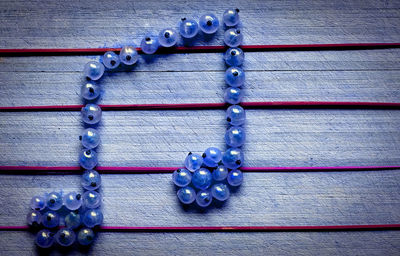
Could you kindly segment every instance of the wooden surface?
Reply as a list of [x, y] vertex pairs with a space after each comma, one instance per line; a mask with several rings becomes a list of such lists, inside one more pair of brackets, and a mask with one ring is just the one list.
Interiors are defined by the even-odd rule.
[[[0, 48], [58, 48], [117, 46], [133, 42], [138, 45], [143, 34], [149, 31], [156, 32], [166, 26], [175, 26], [182, 16], [197, 18], [210, 10], [221, 17], [223, 10], [233, 5], [240, 8], [245, 44], [400, 42], [400, 1], [237, 1], [210, 3], [199, 1], [65, 1], [14, 1], [0, 1]], [[183, 209], [177, 200], [169, 174], [133, 175], [103, 175], [103, 186], [105, 225], [176, 226], [205, 225], [287, 225], [386, 224], [400, 223], [400, 170], [386, 171], [310, 173], [246, 173], [244, 184], [225, 205], [203, 212]], [[246, 128], [248, 139], [244, 148], [246, 166], [301, 166], [388, 165], [400, 163], [400, 111], [396, 110], [248, 110]], [[400, 49], [362, 51], [280, 52], [246, 53], [246, 101], [266, 101], [299, 100], [400, 102]], [[400, 233], [396, 231], [373, 232], [213, 233], [101, 233], [92, 248], [87, 252], [69, 251], [68, 254], [203, 255], [217, 254], [265, 255], [400, 255]], [[133, 111], [105, 112], [100, 127], [103, 142], [99, 149], [100, 165], [129, 166], [181, 166], [187, 151], [200, 153], [209, 146], [224, 148], [223, 134], [226, 127], [223, 110], [205, 111]], [[101, 81], [104, 91], [101, 104], [204, 102], [222, 102], [224, 65], [221, 53], [160, 55], [150, 59], [140, 59], [140, 63], [134, 70], [109, 74]], [[2, 113], [0, 117], [0, 165], [76, 165], [80, 145], [77, 138], [83, 126], [78, 112]], [[0, 106], [71, 104], [81, 103], [79, 89], [83, 81], [82, 67], [92, 56], [69, 57], [0, 57]], [[24, 225], [30, 196], [54, 190], [74, 191], [80, 188], [78, 176], [36, 176], [0, 175], [0, 225]], [[33, 244], [33, 235], [25, 232], [0, 232], [0, 255], [30, 255], [39, 253]], [[222, 30], [213, 38], [199, 37], [195, 44], [222, 44]]]

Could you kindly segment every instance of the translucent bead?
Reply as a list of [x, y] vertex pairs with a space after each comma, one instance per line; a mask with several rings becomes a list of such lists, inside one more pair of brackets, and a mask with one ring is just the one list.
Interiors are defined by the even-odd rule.
[[206, 14], [201, 16], [199, 20], [199, 26], [202, 31], [207, 34], [212, 34], [216, 32], [218, 30], [219, 26], [219, 21], [217, 17], [214, 14], [210, 13], [211, 14]]
[[26, 221], [27, 219], [27, 224], [30, 226], [37, 227], [39, 226], [41, 222], [41, 218], [42, 216], [40, 212], [35, 210], [31, 210], [27, 215]]
[[59, 216], [56, 212], [50, 211], [48, 211], [42, 215], [41, 223], [42, 223], [44, 227], [49, 228], [54, 228], [59, 226], [59, 220], [60, 222]]
[[177, 32], [174, 29], [169, 28], [161, 30], [158, 36], [158, 40], [160, 45], [164, 47], [170, 47], [175, 46], [178, 40], [178, 36]]
[[74, 192], [69, 192], [71, 193], [67, 193], [64, 198], [64, 204], [66, 207], [68, 209], [72, 211], [76, 210], [80, 208], [82, 204], [82, 198], [81, 194]]
[[141, 47], [142, 51], [146, 54], [154, 54], [157, 50], [159, 46], [158, 38], [148, 35], [144, 37], [141, 42]]
[[80, 230], [77, 236], [77, 239], [78, 243], [84, 246], [90, 245], [93, 241], [95, 237], [95, 233], [91, 230], [93, 229], [86, 228], [84, 228]]
[[180, 187], [184, 187], [190, 184], [190, 183], [192, 179], [192, 175], [189, 170], [182, 168], [179, 169], [174, 171], [172, 177], [172, 179], [175, 185]]
[[32, 210], [36, 210], [39, 211], [43, 210], [46, 206], [46, 201], [44, 197], [40, 196], [33, 196], [30, 202], [30, 206]]
[[241, 89], [232, 87], [228, 87], [225, 91], [224, 96], [225, 103], [226, 102], [230, 104], [237, 104], [241, 102], [243, 97], [243, 94]]
[[48, 230], [44, 229], [38, 232], [36, 236], [35, 242], [38, 247], [44, 248], [48, 248], [52, 246], [54, 242], [54, 234]]
[[196, 154], [190, 152], [187, 156], [184, 163], [186, 168], [192, 172], [196, 171], [197, 170], [201, 167], [203, 163], [203, 159], [200, 155]]
[[65, 247], [70, 246], [75, 242], [76, 236], [73, 230], [67, 228], [63, 228], [59, 230], [58, 231], [55, 236], [55, 239], [58, 244]]
[[213, 179], [216, 181], [221, 181], [225, 180], [228, 174], [228, 170], [224, 165], [220, 165], [215, 169], [213, 170], [212, 175]]
[[211, 148], [206, 149], [202, 156], [204, 165], [208, 166], [209, 167], [216, 167], [221, 160], [222, 159], [222, 155], [221, 151], [217, 148], [213, 147], [209, 147]]
[[233, 126], [228, 129], [225, 134], [225, 141], [228, 146], [236, 148], [241, 146], [244, 144], [246, 137], [245, 133], [244, 128], [243, 128], [239, 126]]
[[105, 70], [104, 65], [97, 61], [91, 61], [87, 63], [86, 63], [84, 67], [84, 75], [92, 80], [96, 80], [100, 79], [103, 75]]
[[196, 36], [198, 32], [199, 29], [198, 24], [195, 20], [191, 19], [182, 18], [182, 19], [179, 26], [179, 31], [181, 36], [185, 38], [192, 38]]
[[93, 170], [86, 170], [83, 174], [82, 176], [81, 183], [84, 189], [89, 190], [95, 190], [99, 188], [101, 184], [101, 177], [99, 173], [97, 171]]
[[101, 91], [100, 86], [99, 86], [93, 81], [89, 81], [82, 85], [81, 90], [81, 95], [84, 99], [89, 100], [93, 100], [97, 98], [100, 94]]
[[80, 137], [81, 141], [83, 147], [89, 149], [95, 148], [99, 145], [100, 141], [100, 134], [96, 129], [90, 128], [86, 128], [82, 133]]
[[239, 66], [243, 64], [244, 60], [244, 53], [242, 49], [238, 48], [229, 48], [225, 53], [224, 58], [227, 65], [232, 66]]
[[205, 168], [202, 168], [194, 172], [192, 179], [192, 184], [197, 188], [203, 190], [207, 189], [211, 184], [212, 180], [212, 176], [209, 170]]
[[190, 204], [194, 201], [196, 197], [196, 193], [194, 189], [190, 187], [183, 187], [185, 188], [180, 188], [177, 192], [178, 199], [179, 199], [181, 203], [186, 204]]
[[226, 26], [230, 27], [235, 26], [239, 23], [239, 9], [229, 9], [225, 11], [223, 15], [223, 20]]
[[46, 204], [49, 209], [55, 211], [60, 209], [63, 205], [62, 197], [60, 193], [54, 192], [52, 192], [47, 195]]
[[219, 183], [218, 184], [214, 184], [211, 189], [211, 193], [214, 198], [220, 201], [224, 201], [228, 199], [230, 195], [230, 193], [229, 189], [225, 184]]
[[241, 125], [245, 123], [246, 116], [245, 111], [241, 106], [237, 105], [232, 105], [227, 109], [226, 116], [226, 120], [232, 125], [237, 126]]
[[239, 29], [233, 28], [226, 31], [225, 30], [224, 37], [224, 41], [227, 46], [232, 47], [237, 47], [242, 44], [243, 40], [243, 35]]
[[77, 212], [72, 211], [64, 217], [66, 218], [64, 219], [66, 227], [71, 229], [75, 229], [79, 227], [81, 224], [82, 219], [80, 214]]
[[82, 107], [81, 111], [81, 115], [84, 122], [88, 124], [94, 124], [98, 123], [101, 119], [102, 113], [101, 107], [96, 104], [86, 104], [86, 106]]
[[91, 169], [92, 169], [96, 166], [98, 162], [97, 153], [92, 149], [83, 149], [80, 153], [79, 158], [79, 162], [81, 167], [88, 170]]
[[222, 161], [225, 166], [230, 169], [236, 169], [243, 165], [244, 157], [242, 151], [238, 148], [229, 148], [223, 155]]
[[212, 197], [211, 193], [207, 190], [202, 190], [204, 191], [199, 191], [196, 196], [196, 203], [201, 207], [206, 207], [210, 205], [212, 201]]
[[89, 209], [93, 209], [97, 208], [101, 205], [102, 199], [102, 195], [95, 191], [86, 191], [83, 195], [83, 206]]
[[91, 209], [87, 211], [86, 211], [83, 218], [83, 224], [87, 227], [92, 228], [98, 225], [101, 225], [103, 221], [103, 216], [102, 212], [98, 209]]
[[132, 65], [136, 63], [139, 57], [139, 55], [137, 52], [135, 47], [131, 46], [124, 46], [121, 50], [119, 56], [120, 59], [122, 63], [123, 63], [126, 65]]
[[117, 68], [120, 64], [120, 59], [118, 55], [112, 51], [107, 51], [103, 56], [103, 63], [105, 67], [109, 69], [113, 69]]
[[229, 185], [234, 186], [238, 186], [242, 184], [243, 180], [243, 175], [241, 171], [236, 169], [231, 171], [230, 171], [228, 175], [227, 180], [229, 184]]
[[245, 73], [241, 68], [237, 67], [231, 67], [227, 69], [225, 73], [225, 80], [227, 84], [233, 87], [239, 87], [243, 85], [245, 81]]

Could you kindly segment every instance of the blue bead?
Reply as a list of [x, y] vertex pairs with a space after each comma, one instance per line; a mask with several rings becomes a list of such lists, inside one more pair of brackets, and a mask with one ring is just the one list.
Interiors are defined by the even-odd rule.
[[46, 206], [46, 199], [44, 197], [40, 196], [33, 196], [30, 202], [30, 206], [32, 210], [36, 210], [39, 211], [43, 210]]
[[87, 63], [86, 63], [84, 67], [84, 75], [92, 80], [96, 80], [100, 79], [103, 75], [105, 70], [104, 65], [97, 61], [91, 61]]
[[222, 161], [225, 166], [230, 169], [236, 169], [243, 165], [244, 159], [244, 157], [242, 151], [238, 148], [229, 148], [223, 155]]
[[190, 171], [186, 169], [182, 168], [179, 169], [174, 171], [172, 177], [172, 179], [175, 185], [180, 187], [184, 187], [190, 184], [190, 183], [192, 179], [192, 175]]
[[38, 232], [35, 239], [35, 242], [38, 247], [44, 248], [48, 248], [52, 246], [54, 242], [54, 233], [50, 232], [49, 230], [43, 229]]
[[27, 224], [30, 226], [37, 227], [41, 222], [41, 218], [42, 216], [40, 212], [35, 210], [31, 210], [27, 215], [26, 221], [27, 219]]
[[243, 85], [245, 81], [245, 74], [243, 70], [241, 68], [237, 67], [231, 67], [227, 69], [225, 73], [225, 80], [227, 84], [233, 87], [239, 87]]
[[84, 99], [89, 100], [93, 100], [99, 96], [101, 91], [100, 87], [93, 81], [88, 81], [88, 82], [81, 86], [81, 95]]
[[192, 38], [196, 36], [199, 30], [198, 23], [195, 21], [196, 20], [183, 18], [180, 23], [179, 26], [179, 31], [181, 36], [185, 38]]
[[206, 207], [210, 205], [212, 201], [212, 196], [210, 192], [211, 191], [205, 190], [201, 191], [199, 191], [196, 196], [196, 200], [197, 204], [201, 207]]
[[146, 54], [154, 54], [157, 50], [159, 46], [158, 38], [153, 36], [148, 35], [144, 37], [141, 42], [141, 47], [142, 51]]
[[225, 90], [224, 97], [225, 102], [231, 104], [237, 104], [241, 102], [243, 97], [243, 93], [241, 89], [239, 88], [229, 87]]
[[228, 199], [230, 195], [230, 193], [229, 189], [225, 184], [219, 183], [218, 184], [214, 184], [211, 189], [211, 193], [214, 198], [220, 201], [224, 201]]
[[197, 188], [203, 190], [207, 189], [211, 184], [212, 180], [212, 176], [209, 170], [205, 168], [202, 168], [194, 172], [192, 179], [192, 184]]
[[59, 226], [59, 220], [60, 222], [59, 216], [56, 212], [52, 211], [48, 211], [42, 215], [41, 223], [42, 223], [44, 227], [49, 228], [54, 228]]
[[72, 211], [76, 210], [80, 208], [82, 204], [82, 198], [81, 194], [74, 192], [69, 192], [71, 193], [67, 193], [64, 198], [64, 204], [66, 207], [68, 209]]
[[89, 209], [93, 209], [97, 208], [101, 205], [102, 197], [98, 192], [94, 191], [87, 191], [83, 194], [82, 198], [83, 198], [83, 206]]
[[120, 61], [126, 65], [132, 65], [136, 63], [139, 57], [135, 47], [131, 46], [124, 46], [121, 50], [119, 54]]
[[80, 139], [83, 147], [89, 149], [95, 148], [99, 145], [100, 141], [100, 134], [96, 129], [90, 128], [86, 128], [81, 135]]
[[158, 36], [159, 44], [164, 47], [170, 47], [175, 46], [178, 40], [178, 36], [177, 32], [173, 29], [172, 28], [169, 28], [161, 30]]
[[63, 228], [59, 230], [58, 231], [55, 236], [55, 239], [58, 244], [65, 247], [70, 246], [75, 242], [76, 236], [73, 230], [67, 228]]
[[225, 30], [224, 37], [224, 41], [227, 46], [232, 47], [237, 47], [242, 44], [243, 40], [243, 35], [239, 29], [238, 29], [233, 28], [226, 31]]
[[107, 51], [103, 56], [103, 63], [105, 67], [109, 69], [113, 69], [117, 68], [120, 64], [120, 59], [118, 55], [112, 51]]
[[203, 163], [203, 159], [200, 155], [196, 154], [190, 152], [187, 156], [185, 160], [184, 164], [186, 168], [187, 169], [192, 172], [196, 171], [197, 170], [201, 167]]
[[88, 170], [91, 169], [93, 169], [98, 163], [97, 152], [92, 149], [83, 149], [80, 153], [79, 158], [79, 162], [81, 167]]
[[239, 9], [229, 9], [225, 11], [223, 15], [223, 20], [226, 26], [230, 27], [235, 26], [239, 23]]
[[99, 173], [97, 171], [93, 170], [86, 170], [83, 174], [81, 179], [81, 183], [84, 189], [89, 190], [95, 190], [99, 188], [101, 184], [101, 177]]
[[214, 14], [210, 13], [211, 14], [206, 14], [201, 16], [199, 20], [199, 26], [202, 31], [207, 34], [212, 34], [216, 32], [218, 30], [219, 26], [219, 21], [217, 17]]
[[81, 116], [84, 122], [88, 124], [95, 124], [99, 122], [101, 120], [102, 112], [101, 107], [96, 104], [86, 104], [81, 110]]
[[81, 220], [82, 218], [80, 214], [76, 212], [70, 212], [70, 213], [66, 215], [64, 220], [66, 228], [74, 229], [78, 228], [81, 224], [82, 220]]
[[178, 199], [179, 199], [181, 203], [186, 204], [190, 204], [194, 201], [196, 197], [196, 193], [194, 189], [190, 187], [183, 187], [185, 188], [180, 188], [177, 192]]
[[95, 237], [95, 234], [92, 229], [86, 228], [84, 228], [80, 230], [77, 236], [77, 239], [78, 243], [84, 246], [90, 245], [93, 241]]
[[213, 179], [216, 181], [221, 181], [225, 180], [228, 174], [228, 170], [224, 165], [220, 165], [215, 169], [213, 170], [212, 175]]
[[203, 156], [203, 164], [209, 167], [216, 167], [221, 160], [222, 159], [222, 155], [221, 151], [217, 148], [213, 147], [209, 147], [211, 148], [206, 149], [202, 156]]
[[55, 211], [60, 209], [63, 205], [62, 197], [60, 193], [54, 192], [52, 192], [47, 195], [46, 204], [49, 209]]
[[225, 134], [225, 141], [228, 146], [233, 147], [238, 147], [242, 146], [245, 142], [246, 137], [245, 133], [244, 128], [243, 128], [239, 126], [233, 126], [228, 129]]
[[87, 211], [86, 211], [83, 218], [83, 224], [87, 227], [92, 228], [96, 226], [101, 225], [103, 221], [103, 216], [102, 212], [98, 209], [91, 209]]
[[238, 48], [229, 48], [225, 53], [224, 58], [227, 65], [232, 66], [239, 66], [243, 64], [244, 60], [244, 53], [242, 49]]
[[234, 186], [238, 186], [242, 184], [243, 180], [243, 175], [241, 171], [236, 169], [231, 171], [230, 171], [228, 175], [227, 180], [229, 184], [229, 185]]
[[230, 124], [234, 126], [238, 126], [244, 124], [245, 122], [246, 116], [245, 111], [241, 106], [237, 105], [231, 105], [227, 110], [226, 115], [226, 119]]

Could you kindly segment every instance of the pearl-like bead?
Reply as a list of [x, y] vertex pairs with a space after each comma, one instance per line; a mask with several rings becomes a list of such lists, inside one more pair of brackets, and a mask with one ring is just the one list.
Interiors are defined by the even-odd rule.
[[52, 210], [56, 211], [60, 209], [63, 205], [62, 197], [60, 193], [54, 192], [52, 192], [47, 195], [46, 204], [49, 209]]
[[35, 239], [35, 242], [38, 247], [44, 248], [48, 248], [52, 246], [54, 242], [54, 233], [53, 233], [46, 229], [43, 229], [38, 232]]
[[84, 67], [84, 75], [92, 80], [98, 80], [103, 76], [105, 68], [104, 69], [104, 65], [97, 61], [91, 61], [87, 63], [86, 63]]
[[239, 88], [232, 87], [228, 87], [225, 91], [224, 94], [224, 98], [225, 102], [229, 103], [230, 104], [237, 104], [241, 102], [243, 98], [243, 93], [241, 89]]
[[236, 169], [242, 166], [244, 160], [244, 156], [242, 151], [238, 148], [229, 148], [223, 155], [222, 161], [225, 166], [230, 169]]
[[91, 209], [87, 211], [86, 211], [83, 218], [83, 224], [87, 227], [92, 228], [98, 225], [101, 225], [103, 221], [103, 216], [102, 212], [98, 209]]
[[216, 32], [218, 30], [219, 26], [219, 21], [217, 17], [214, 14], [210, 13], [211, 14], [206, 14], [201, 16], [199, 20], [199, 26], [202, 31], [207, 34], [212, 34]]
[[153, 36], [148, 35], [144, 37], [141, 42], [141, 48], [143, 52], [143, 53], [148, 54], [154, 54], [157, 50], [159, 46], [158, 38]]
[[197, 170], [201, 167], [203, 163], [203, 159], [200, 155], [196, 154], [190, 152], [187, 156], [184, 163], [186, 168], [192, 172], [196, 171]]
[[93, 170], [86, 170], [83, 174], [81, 179], [81, 183], [84, 189], [89, 190], [95, 190], [99, 188], [101, 184], [101, 177], [99, 173], [97, 171]]
[[178, 199], [179, 199], [181, 203], [186, 204], [190, 204], [194, 201], [196, 197], [196, 193], [194, 189], [190, 187], [183, 187], [185, 188], [180, 188], [177, 192]]
[[94, 191], [87, 191], [83, 194], [82, 199], [83, 197], [83, 204], [85, 208], [92, 209], [97, 208], [101, 205], [102, 197], [98, 192]]
[[49, 228], [54, 228], [59, 226], [59, 220], [60, 222], [59, 216], [56, 212], [50, 211], [48, 211], [42, 215], [41, 222], [42, 223], [44, 227]]
[[80, 137], [81, 141], [83, 147], [89, 149], [95, 148], [99, 145], [100, 141], [100, 134], [96, 129], [90, 128], [86, 128], [82, 133]]
[[246, 137], [245, 133], [244, 128], [243, 128], [239, 126], [233, 126], [228, 129], [225, 134], [225, 141], [228, 146], [233, 147], [238, 147], [242, 146], [245, 142]]
[[185, 38], [192, 38], [196, 36], [198, 32], [199, 29], [198, 24], [195, 20], [191, 19], [182, 18], [182, 19], [179, 26], [179, 31], [181, 36]]
[[245, 73], [242, 68], [236, 67], [231, 67], [227, 69], [225, 73], [225, 82], [229, 85], [233, 87], [239, 87], [243, 85], [245, 81]]
[[212, 180], [212, 176], [209, 170], [205, 168], [200, 168], [200, 169], [194, 172], [192, 179], [192, 184], [197, 188], [203, 190], [207, 189], [211, 184]]
[[135, 47], [131, 46], [124, 46], [121, 50], [119, 54], [120, 61], [124, 64], [127, 65], [132, 65], [136, 63], [139, 57], [139, 55], [137, 52]]
[[216, 167], [221, 160], [222, 159], [222, 155], [221, 151], [217, 148], [213, 147], [209, 147], [211, 148], [206, 149], [202, 156], [203, 158], [203, 163], [208, 167]]
[[224, 41], [227, 46], [232, 47], [237, 47], [242, 44], [243, 40], [243, 35], [239, 29], [233, 28], [232, 29], [228, 29], [224, 34]]
[[243, 64], [244, 60], [244, 53], [242, 49], [238, 48], [229, 48], [225, 53], [224, 58], [227, 65], [232, 66], [239, 66]]
[[229, 185], [234, 186], [238, 186], [242, 184], [243, 180], [243, 175], [241, 171], [236, 169], [231, 171], [230, 171], [228, 175], [227, 180], [229, 184]]
[[235, 26], [239, 23], [239, 9], [229, 9], [225, 11], [223, 15], [223, 20], [226, 26], [230, 27]]
[[58, 244], [65, 247], [70, 246], [75, 242], [76, 236], [74, 232], [70, 229], [66, 228], [59, 229], [55, 236], [55, 239]]
[[82, 204], [82, 198], [81, 194], [74, 192], [69, 192], [71, 193], [67, 193], [64, 198], [64, 204], [66, 207], [68, 209], [72, 211], [76, 210], [80, 208]]
[[117, 68], [120, 64], [120, 59], [118, 55], [112, 51], [107, 51], [103, 56], [103, 63], [105, 67], [109, 69], [113, 69]]
[[220, 165], [215, 169], [213, 170], [212, 175], [213, 179], [216, 181], [221, 181], [225, 180], [228, 174], [228, 170], [224, 165]]
[[38, 227], [41, 222], [41, 218], [42, 216], [40, 212], [35, 210], [31, 210], [27, 215], [27, 218], [26, 218], [28, 226]]
[[243, 124], [245, 123], [246, 115], [245, 111], [241, 106], [237, 105], [233, 105], [229, 107], [226, 112], [226, 119], [230, 124], [234, 126], [238, 126]]
[[44, 197], [40, 196], [33, 196], [30, 202], [30, 206], [32, 210], [36, 210], [39, 211], [43, 210], [46, 206], [46, 199]]
[[164, 47], [170, 47], [175, 46], [178, 40], [178, 36], [177, 32], [174, 29], [169, 28], [161, 30], [158, 36], [158, 40], [160, 45]]
[[102, 111], [100, 107], [96, 104], [86, 104], [81, 110], [81, 116], [83, 121], [88, 124], [95, 124], [101, 121]]
[[65, 216], [64, 221], [67, 228], [74, 229], [78, 228], [81, 224], [82, 220], [81, 215], [77, 212], [71, 211], [73, 212], [71, 212]]
[[97, 152], [92, 149], [82, 149], [79, 156], [79, 162], [81, 167], [88, 170], [91, 169], [93, 169], [98, 163]]
[[230, 193], [229, 189], [226, 185], [222, 183], [217, 183], [219, 184], [214, 184], [211, 189], [211, 193], [214, 198], [220, 201], [224, 201], [228, 199], [230, 195]]
[[184, 187], [190, 184], [190, 183], [192, 179], [192, 175], [190, 171], [186, 169], [182, 168], [179, 169], [174, 171], [172, 177], [172, 179], [175, 185], [180, 187]]
[[77, 239], [78, 243], [84, 246], [90, 245], [93, 241], [95, 237], [95, 234], [92, 229], [86, 228], [84, 228], [80, 230], [77, 236]]
[[212, 196], [210, 192], [211, 191], [205, 190], [201, 190], [203, 191], [199, 191], [196, 196], [196, 203], [201, 207], [206, 207], [210, 205], [212, 201]]
[[86, 83], [82, 85], [81, 90], [81, 95], [84, 99], [89, 100], [93, 100], [97, 98], [100, 94], [101, 91], [100, 86], [99, 86], [93, 81], [87, 81]]

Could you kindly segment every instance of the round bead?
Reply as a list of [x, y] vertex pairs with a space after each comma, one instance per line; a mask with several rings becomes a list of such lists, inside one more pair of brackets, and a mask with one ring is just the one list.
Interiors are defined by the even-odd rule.
[[223, 15], [223, 20], [226, 26], [230, 27], [235, 26], [239, 23], [239, 9], [229, 9], [225, 11]]
[[225, 80], [227, 84], [233, 87], [239, 87], [243, 85], [245, 80], [245, 74], [243, 70], [241, 68], [237, 67], [231, 67], [227, 69], [225, 73]]
[[206, 14], [201, 16], [199, 20], [199, 26], [202, 31], [207, 34], [212, 34], [216, 32], [218, 30], [219, 26], [219, 21], [217, 17], [214, 14], [210, 13], [211, 14]]
[[169, 28], [161, 30], [158, 36], [158, 40], [160, 45], [164, 47], [170, 47], [175, 46], [178, 40], [178, 36], [177, 32], [174, 29]]
[[157, 50], [159, 46], [158, 38], [156, 37], [150, 36], [148, 35], [143, 38], [141, 42], [141, 47], [142, 51], [146, 54], [154, 54]]
[[112, 51], [107, 51], [103, 56], [103, 63], [106, 68], [110, 69], [114, 69], [118, 67], [120, 63], [120, 59], [118, 55]]
[[227, 180], [229, 184], [229, 185], [234, 186], [238, 186], [242, 184], [243, 180], [243, 175], [241, 171], [236, 169], [231, 171], [230, 171], [228, 175]]
[[207, 189], [211, 184], [212, 180], [212, 176], [209, 170], [205, 168], [202, 168], [194, 172], [192, 179], [192, 184], [197, 188], [203, 190]]
[[201, 167], [203, 163], [203, 159], [200, 155], [196, 154], [190, 152], [187, 156], [184, 163], [185, 167], [192, 172], [196, 171], [197, 170]]
[[212, 175], [213, 179], [216, 181], [221, 181], [225, 180], [228, 174], [228, 170], [224, 165], [220, 165], [215, 169], [213, 170]]
[[50, 211], [48, 211], [42, 215], [41, 223], [42, 223], [44, 227], [49, 228], [54, 228], [59, 226], [59, 216], [56, 212]]
[[243, 35], [239, 29], [233, 28], [226, 31], [225, 30], [224, 37], [224, 41], [227, 46], [232, 47], [237, 47], [242, 44], [243, 40]]
[[192, 179], [192, 175], [190, 171], [186, 169], [182, 168], [179, 169], [174, 171], [172, 177], [172, 179], [175, 185], [180, 187], [184, 187], [190, 184], [190, 183]]
[[241, 102], [242, 101], [243, 95], [242, 90], [239, 88], [229, 87], [225, 90], [224, 94], [224, 98], [225, 102], [229, 103], [230, 104], [237, 104]]
[[44, 197], [40, 196], [33, 196], [30, 202], [30, 206], [32, 210], [36, 210], [39, 211], [43, 210], [46, 206], [46, 201]]
[[103, 221], [103, 216], [102, 212], [98, 209], [91, 209], [87, 211], [86, 211], [83, 218], [83, 224], [87, 227], [92, 228], [98, 225], [101, 225]]
[[225, 166], [230, 169], [236, 169], [243, 165], [244, 159], [244, 157], [242, 151], [238, 148], [229, 148], [223, 155], [222, 161]]
[[54, 192], [52, 192], [47, 195], [46, 204], [49, 209], [55, 211], [60, 209], [63, 205], [62, 197], [60, 193]]
[[84, 122], [88, 124], [95, 124], [99, 122], [101, 120], [102, 112], [101, 107], [96, 104], [86, 104], [81, 110], [81, 115]]
[[211, 193], [214, 198], [220, 201], [224, 201], [228, 199], [230, 195], [230, 193], [229, 189], [225, 184], [219, 183], [218, 184], [214, 184], [211, 189]]
[[131, 46], [124, 46], [121, 50], [119, 54], [120, 61], [124, 64], [127, 65], [132, 65], [136, 63], [139, 57], [135, 47]]
[[203, 158], [203, 162], [206, 166], [211, 167], [216, 167], [221, 160], [222, 159], [222, 155], [221, 151], [217, 148], [213, 147], [209, 147], [211, 148], [206, 149], [202, 156]]
[[243, 64], [244, 60], [244, 53], [242, 49], [238, 48], [229, 48], [225, 53], [224, 58], [227, 65], [232, 66], [239, 66]]
[[178, 199], [179, 199], [181, 203], [186, 204], [190, 204], [194, 201], [196, 197], [196, 193], [194, 189], [190, 187], [183, 187], [185, 188], [180, 188], [177, 192]]
[[35, 242], [38, 247], [44, 248], [48, 248], [52, 246], [54, 242], [54, 234], [48, 230], [44, 229], [38, 232], [36, 236]]
[[40, 212], [35, 210], [31, 210], [27, 215], [26, 221], [27, 219], [27, 224], [30, 226], [37, 227], [41, 222], [41, 218], [42, 216]]
[[70, 213], [66, 215], [64, 220], [65, 222], [66, 227], [70, 229], [74, 229], [78, 228], [81, 224], [81, 215], [77, 212], [70, 212]]
[[76, 236], [74, 232], [70, 229], [66, 228], [59, 229], [55, 236], [55, 239], [58, 244], [65, 247], [70, 246], [75, 242]]
[[79, 162], [81, 167], [85, 169], [93, 169], [97, 164], [98, 163], [97, 154], [93, 149], [82, 149], [79, 156]]
[[239, 147], [243, 145], [245, 141], [246, 137], [245, 133], [244, 128], [243, 128], [239, 126], [233, 126], [226, 131], [225, 136], [225, 141], [228, 146], [233, 147]]
[[97, 208], [101, 205], [102, 197], [98, 192], [94, 191], [86, 191], [83, 195], [83, 204], [85, 208], [92, 209]]
[[78, 243], [84, 246], [90, 245], [93, 241], [95, 237], [95, 233], [91, 230], [93, 229], [86, 228], [84, 228], [80, 230], [77, 236], [77, 239]]
[[72, 211], [76, 210], [80, 208], [82, 204], [82, 198], [81, 194], [74, 192], [69, 192], [71, 193], [67, 193], [64, 198], [64, 204], [66, 207], [68, 209]]
[[100, 88], [94, 81], [87, 81], [86, 83], [82, 85], [81, 90], [81, 95], [84, 99], [89, 100], [93, 100], [99, 96], [100, 94], [101, 89]]
[[82, 133], [80, 137], [81, 141], [83, 147], [89, 149], [95, 148], [99, 145], [100, 141], [100, 134], [96, 129], [90, 128], [86, 128]]
[[199, 191], [196, 196], [196, 203], [201, 207], [206, 207], [210, 205], [212, 201], [212, 197], [211, 193], [207, 190], [202, 190], [204, 191]]
[[99, 188], [101, 184], [101, 177], [99, 173], [97, 171], [93, 170], [86, 170], [83, 174], [82, 176], [81, 183], [84, 189], [89, 190], [95, 190]]
[[237, 126], [241, 125], [245, 123], [246, 116], [245, 111], [241, 106], [237, 105], [232, 105], [227, 109], [226, 116], [226, 120], [232, 125]]
[[92, 80], [96, 80], [100, 79], [103, 75], [105, 70], [104, 65], [97, 61], [91, 61], [87, 63], [86, 63], [84, 67], [84, 75]]
[[180, 35], [185, 38], [192, 38], [196, 36], [198, 32], [199, 29], [198, 24], [195, 20], [183, 18], [180, 23], [179, 28]]

